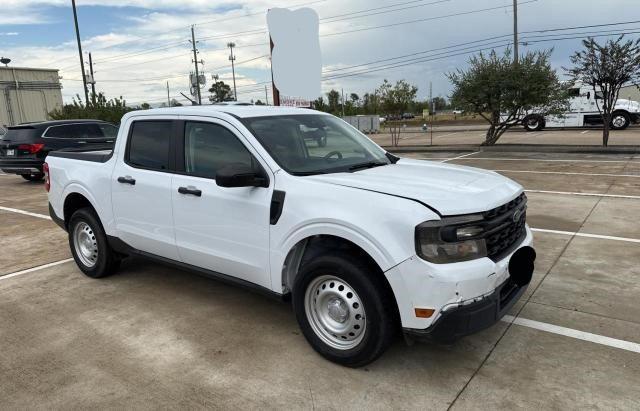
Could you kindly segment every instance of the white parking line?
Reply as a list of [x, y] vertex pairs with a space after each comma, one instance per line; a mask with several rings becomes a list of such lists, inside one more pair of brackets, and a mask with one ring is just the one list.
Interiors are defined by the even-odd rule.
[[586, 130], [584, 131], [583, 131], [579, 134], [585, 134], [589, 133], [590, 130]]
[[435, 137], [434, 140], [437, 139], [453, 135], [459, 134], [459, 132], [452, 132], [454, 133], [443, 134], [445, 135], [437, 136]]
[[581, 237], [589, 238], [593, 238], [617, 241], [623, 241], [627, 242], [640, 243], [640, 239], [632, 238], [611, 236], [595, 234], [575, 232], [556, 230], [547, 229], [531, 228], [531, 231], [536, 232], [548, 233], [565, 235]]
[[446, 162], [454, 160], [464, 158], [478, 153], [480, 152], [471, 152], [473, 153], [468, 153], [463, 155], [452, 158], [442, 161], [443, 163]]
[[640, 196], [626, 195], [607, 194], [595, 193], [571, 192], [556, 191], [538, 190], [524, 190], [525, 192], [534, 193], [554, 194], [563, 195], [587, 196], [602, 197], [614, 198], [635, 199], [640, 199]]
[[511, 158], [489, 157], [473, 157], [471, 158], [465, 158], [464, 161], [477, 160], [488, 160], [511, 161], [525, 161], [548, 162], [568, 162], [607, 163], [625, 163], [632, 162], [633, 164], [633, 159], [623, 160], [597, 160], [575, 159], [546, 159], [524, 158]]
[[50, 216], [26, 211], [13, 208], [4, 207], [0, 206], [0, 210], [5, 211], [26, 215], [35, 217], [50, 220]]
[[40, 270], [52, 267], [72, 261], [73, 261], [73, 257], [72, 258], [66, 259], [50, 263], [24, 270], [12, 273], [6, 275], [0, 276], [0, 281], [30, 273]]
[[608, 337], [559, 326], [532, 320], [505, 315], [502, 319], [502, 321], [519, 325], [551, 333], [565, 336], [581, 340], [616, 348], [638, 353], [640, 353], [640, 344], [623, 340]]
[[619, 177], [623, 177], [640, 178], [640, 174], [635, 175], [633, 174], [619, 174], [597, 173], [590, 173], [568, 172], [543, 171], [525, 170], [513, 170], [499, 169], [495, 169], [491, 171], [501, 172], [520, 173], [545, 174], [549, 174], [572, 175], [597, 176]]

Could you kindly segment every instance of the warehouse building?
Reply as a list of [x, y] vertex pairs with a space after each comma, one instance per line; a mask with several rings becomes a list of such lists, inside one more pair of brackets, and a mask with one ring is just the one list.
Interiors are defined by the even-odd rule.
[[43, 121], [48, 119], [48, 113], [57, 108], [62, 108], [61, 85], [59, 79], [58, 70], [48, 69], [8, 67], [0, 67], [0, 125], [8, 126], [28, 122]]

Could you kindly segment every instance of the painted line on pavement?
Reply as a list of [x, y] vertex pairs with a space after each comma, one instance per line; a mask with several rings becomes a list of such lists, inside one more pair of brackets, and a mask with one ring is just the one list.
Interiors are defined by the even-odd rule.
[[502, 319], [502, 321], [547, 332], [607, 346], [637, 353], [640, 353], [640, 344], [636, 343], [595, 334], [555, 325], [523, 318], [515, 317], [506, 314]]
[[640, 174], [635, 175], [633, 174], [619, 174], [597, 173], [590, 173], [568, 172], [543, 171], [525, 170], [513, 170], [499, 169], [495, 169], [491, 171], [499, 172], [520, 173], [545, 174], [549, 174], [572, 175], [597, 176], [620, 177], [640, 178]]
[[640, 243], [640, 239], [632, 238], [611, 236], [595, 234], [575, 232], [556, 230], [547, 229], [531, 228], [531, 231], [535, 232], [548, 233], [580, 237], [601, 239], [617, 241], [623, 241], [627, 242]]
[[73, 261], [73, 258], [66, 259], [50, 263], [34, 267], [24, 270], [0, 276], [0, 281], [30, 273], [40, 270], [52, 267]]
[[434, 140], [437, 139], [453, 135], [459, 134], [459, 132], [454, 132], [446, 134], [440, 136], [436, 136], [434, 139]]
[[5, 211], [21, 214], [35, 217], [44, 219], [51, 220], [51, 217], [47, 215], [30, 212], [13, 208], [4, 207], [0, 206], [0, 210]]
[[583, 131], [579, 134], [585, 134], [589, 133], [590, 130], [586, 130], [584, 131]]
[[489, 160], [512, 161], [527, 161], [550, 162], [584, 162], [591, 163], [589, 162], [598, 163], [634, 163], [633, 158], [626, 160], [597, 160], [575, 159], [546, 159], [524, 158], [511, 158], [489, 157], [473, 157], [464, 159], [465, 161], [472, 160]]
[[565, 195], [585, 196], [604, 197], [613, 198], [634, 199], [640, 199], [640, 196], [628, 195], [605, 194], [597, 193], [570, 192], [557, 191], [537, 190], [524, 190], [525, 192], [534, 193], [552, 194]]
[[442, 161], [443, 163], [454, 160], [463, 158], [479, 153], [478, 151], [470, 153], [469, 153], [459, 156]]

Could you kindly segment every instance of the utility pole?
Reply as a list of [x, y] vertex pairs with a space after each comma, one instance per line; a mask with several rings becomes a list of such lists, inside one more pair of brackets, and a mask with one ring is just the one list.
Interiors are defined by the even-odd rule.
[[198, 105], [201, 105], [201, 93], [199, 79], [198, 61], [197, 56], [198, 51], [196, 47], [196, 43], [194, 30], [194, 26], [192, 24], [191, 29], [192, 38], [193, 54], [193, 60], [195, 67], [195, 81], [196, 93]]
[[517, 0], [513, 0], [513, 12], [514, 22], [513, 20], [514, 30], [513, 34], [514, 40], [514, 63], [517, 64], [518, 62], [519, 57], [518, 24], [518, 10], [517, 6], [518, 6]]
[[234, 100], [237, 101], [236, 81], [235, 74], [235, 59], [236, 59], [233, 53], [233, 49], [236, 45], [232, 42], [230, 42], [226, 45], [228, 46], [230, 50], [230, 54], [229, 59], [231, 61], [232, 69], [233, 82], [234, 92]]
[[268, 92], [267, 85], [265, 85], [265, 94], [266, 104], [268, 107], [269, 103], [268, 96]]
[[345, 113], [344, 108], [345, 108], [344, 91], [342, 87], [341, 91], [342, 97], [342, 115], [343, 119], [345, 117]]
[[171, 107], [170, 94], [169, 83], [167, 80], [166, 84], [167, 88], [167, 99], [168, 107]]
[[72, 6], [74, 18], [75, 28], [78, 48], [80, 60], [81, 70], [83, 82], [85, 98], [85, 105], [88, 104], [89, 99], [84, 66], [84, 62], [81, 43], [79, 30], [75, 0], [72, 0]]
[[96, 99], [95, 82], [94, 73], [93, 69], [92, 56], [91, 52], [88, 53], [89, 59], [89, 64], [91, 79], [92, 98], [92, 102], [94, 106], [96, 103]]

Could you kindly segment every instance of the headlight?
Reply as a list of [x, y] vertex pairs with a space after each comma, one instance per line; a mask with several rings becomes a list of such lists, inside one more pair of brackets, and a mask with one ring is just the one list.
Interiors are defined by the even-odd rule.
[[482, 223], [483, 219], [481, 214], [457, 217], [445, 218], [439, 221], [433, 221], [422, 223], [416, 227], [415, 232], [416, 249], [418, 256], [430, 262], [440, 264], [467, 261], [488, 256], [485, 241], [482, 237], [484, 230]]

